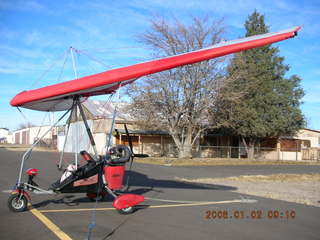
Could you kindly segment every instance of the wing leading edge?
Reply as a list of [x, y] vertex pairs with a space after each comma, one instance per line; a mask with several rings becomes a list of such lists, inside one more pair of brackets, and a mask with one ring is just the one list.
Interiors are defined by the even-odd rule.
[[43, 111], [60, 111], [69, 109], [72, 104], [72, 99], [74, 96], [85, 97], [104, 94], [110, 94], [119, 87], [131, 83], [141, 77], [181, 66], [191, 64], [234, 53], [270, 44], [295, 37], [300, 29], [300, 27], [295, 27], [283, 31], [252, 36], [250, 37], [224, 42], [199, 50], [163, 58], [140, 63], [131, 66], [123, 67], [84, 77], [32, 90], [22, 92], [18, 94], [11, 100], [10, 105], [17, 107], [21, 107]]

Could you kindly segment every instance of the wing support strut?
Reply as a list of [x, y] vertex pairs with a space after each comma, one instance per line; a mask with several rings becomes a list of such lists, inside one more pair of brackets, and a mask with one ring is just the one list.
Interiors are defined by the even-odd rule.
[[99, 158], [99, 155], [96, 147], [96, 143], [95, 143], [93, 135], [88, 124], [87, 119], [84, 112], [83, 107], [80, 101], [79, 97], [78, 97], [74, 100], [80, 111], [80, 114], [84, 123], [88, 136], [90, 140], [90, 142], [93, 148], [93, 150], [95, 154], [96, 162]]

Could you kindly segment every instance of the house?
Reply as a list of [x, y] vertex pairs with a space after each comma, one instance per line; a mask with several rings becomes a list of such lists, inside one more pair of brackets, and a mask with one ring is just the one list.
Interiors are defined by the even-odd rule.
[[281, 160], [320, 160], [320, 131], [310, 129], [306, 128], [303, 128], [297, 132], [295, 136], [283, 136], [279, 138], [277, 143], [278, 159]]
[[[172, 138], [167, 132], [158, 130], [149, 130], [129, 129], [128, 131], [130, 135], [133, 147], [134, 153], [146, 154], [152, 156], [169, 156], [173, 157], [173, 156], [177, 155], [176, 148]], [[115, 129], [115, 133], [114, 135], [116, 144], [124, 144], [128, 145], [128, 140], [127, 135], [125, 131], [121, 125], [120, 127]]]
[[320, 131], [305, 128], [300, 130], [297, 134], [297, 138], [301, 140], [301, 145], [302, 157], [301, 155], [302, 160], [320, 160]]
[[[260, 139], [255, 149], [255, 159], [276, 160], [320, 160], [320, 131], [304, 128], [297, 132], [295, 136], [285, 136], [264, 138]], [[219, 129], [202, 136], [200, 143], [198, 156], [203, 157], [232, 158], [246, 158], [247, 156], [246, 150], [244, 144], [238, 136], [234, 136], [219, 132]]]
[[320, 131], [310, 129], [306, 128], [304, 128], [300, 130], [296, 135], [297, 138], [303, 140], [303, 147], [320, 148]]

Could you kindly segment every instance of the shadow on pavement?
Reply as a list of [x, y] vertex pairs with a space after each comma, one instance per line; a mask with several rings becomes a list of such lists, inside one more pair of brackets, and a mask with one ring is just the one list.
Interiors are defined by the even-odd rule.
[[[142, 195], [148, 192], [163, 192], [160, 188], [183, 189], [194, 189], [228, 191], [236, 190], [238, 188], [222, 185], [208, 184], [188, 183], [180, 181], [164, 179], [157, 179], [149, 178], [148, 175], [133, 171], [128, 175], [129, 177], [129, 189], [128, 186], [125, 190], [118, 193], [131, 193], [138, 194]], [[69, 206], [76, 206], [82, 203], [88, 203], [93, 202], [82, 195], [81, 197], [77, 194], [70, 193], [70, 194], [65, 193], [61, 194], [59, 199], [51, 199], [32, 204], [34, 208], [44, 207], [50, 204], [63, 204]], [[107, 201], [111, 201], [114, 199], [108, 194], [105, 200]], [[83, 192], [79, 194], [84, 194]], [[127, 182], [126, 178], [125, 183]]]
[[[129, 186], [134, 188], [135, 189], [130, 192], [138, 194], [143, 194], [150, 191], [161, 192], [163, 192], [158, 188], [164, 188], [187, 189], [192, 189], [213, 190], [219, 190], [232, 191], [238, 189], [230, 186], [220, 185], [209, 184], [189, 183], [175, 180], [161, 179], [157, 179], [149, 178], [148, 175], [143, 174], [138, 172], [132, 171], [129, 175], [130, 177], [129, 182]], [[137, 187], [142, 187], [140, 188]]]

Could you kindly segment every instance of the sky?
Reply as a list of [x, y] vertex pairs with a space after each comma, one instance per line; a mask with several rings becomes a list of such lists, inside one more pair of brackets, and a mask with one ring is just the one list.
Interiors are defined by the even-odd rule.
[[[14, 130], [27, 121], [37, 125], [49, 123], [59, 116], [24, 109], [22, 115], [17, 109], [10, 106], [9, 102], [19, 92], [73, 79], [77, 76], [81, 76], [95, 73], [118, 67], [124, 66], [150, 59], [150, 50], [137, 41], [137, 36], [150, 28], [150, 21], [156, 17], [175, 18], [182, 22], [189, 23], [192, 16], [209, 16], [213, 19], [222, 19], [225, 27], [224, 40], [231, 40], [244, 36], [245, 30], [243, 25], [246, 19], [255, 9], [265, 15], [266, 24], [271, 27], [269, 31], [273, 32], [296, 26], [303, 26], [298, 37], [274, 44], [280, 49], [280, 55], [285, 57], [285, 63], [290, 65], [290, 69], [287, 75], [298, 74], [302, 79], [301, 84], [305, 92], [301, 108], [306, 119], [308, 128], [320, 130], [320, 69], [319, 65], [320, 61], [320, 1], [292, 0], [186, 0], [124, 0], [120, 1], [104, 0], [54, 0], [0, 0], [0, 128], [5, 127]], [[74, 53], [76, 72], [74, 72], [70, 52], [70, 46], [80, 51]]]

